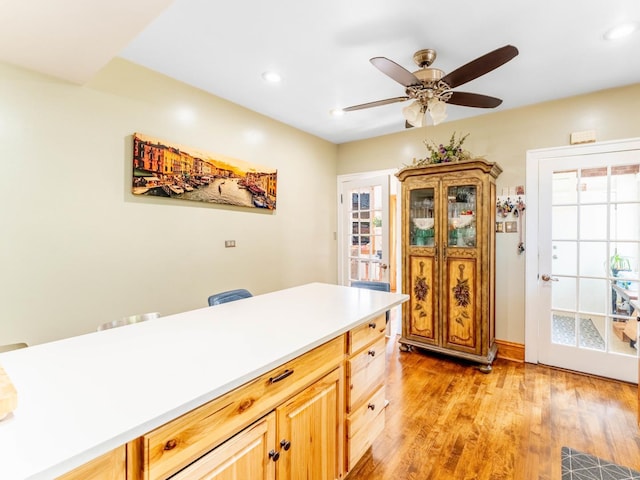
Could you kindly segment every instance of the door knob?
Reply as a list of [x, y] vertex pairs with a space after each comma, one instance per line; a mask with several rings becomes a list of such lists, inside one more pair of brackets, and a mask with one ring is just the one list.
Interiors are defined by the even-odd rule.
[[383, 263], [383, 264], [380, 265], [380, 269], [381, 267], [384, 271], [385, 270], [388, 268], [388, 265]]
[[541, 279], [546, 282], [553, 281], [557, 282], [559, 279], [555, 277], [551, 277], [551, 276], [547, 274], [543, 274], [542, 276], [541, 274]]

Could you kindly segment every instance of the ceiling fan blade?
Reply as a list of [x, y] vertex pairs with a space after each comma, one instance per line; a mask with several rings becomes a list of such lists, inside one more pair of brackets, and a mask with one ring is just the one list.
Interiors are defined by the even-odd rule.
[[519, 53], [516, 47], [510, 45], [506, 45], [482, 56], [464, 65], [444, 76], [441, 80], [453, 88], [459, 86], [485, 74], [504, 64], [514, 58]]
[[414, 85], [421, 85], [420, 80], [412, 73], [396, 63], [384, 57], [375, 57], [370, 59], [370, 62], [383, 73], [404, 86], [407, 87]]
[[502, 103], [502, 100], [498, 98], [479, 94], [464, 92], [459, 92], [455, 91], [447, 102], [447, 103], [464, 106], [482, 108], [494, 108], [498, 106]]
[[345, 112], [364, 109], [374, 107], [405, 101], [411, 97], [405, 96], [400, 97], [396, 97], [367, 103], [348, 107], [341, 109]]

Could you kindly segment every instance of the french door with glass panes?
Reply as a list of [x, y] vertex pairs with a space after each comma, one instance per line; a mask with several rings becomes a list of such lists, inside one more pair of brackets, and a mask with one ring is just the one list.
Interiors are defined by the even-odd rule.
[[546, 364], [625, 381], [637, 382], [637, 330], [640, 313], [639, 293], [640, 229], [640, 151], [616, 151], [539, 159], [538, 240], [538, 286], [540, 304], [539, 361]]
[[364, 178], [341, 183], [341, 205], [343, 224], [340, 230], [342, 236], [341, 241], [342, 260], [341, 271], [341, 284], [348, 285], [355, 281], [390, 282], [389, 273], [389, 175], [381, 175], [376, 177]]

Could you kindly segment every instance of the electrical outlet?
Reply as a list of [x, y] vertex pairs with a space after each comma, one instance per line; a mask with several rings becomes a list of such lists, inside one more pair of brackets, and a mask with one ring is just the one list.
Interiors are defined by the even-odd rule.
[[235, 240], [225, 240], [225, 248], [236, 247], [236, 243]]

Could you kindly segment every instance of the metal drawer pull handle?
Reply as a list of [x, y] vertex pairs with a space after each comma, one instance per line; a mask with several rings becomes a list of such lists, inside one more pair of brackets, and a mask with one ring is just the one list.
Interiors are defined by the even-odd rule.
[[280, 443], [281, 447], [286, 451], [287, 451], [290, 449], [291, 445], [291, 443], [285, 439], [282, 439]]
[[368, 352], [368, 356], [369, 355], [373, 357], [377, 354], [376, 353], [375, 350], [369, 350]]
[[368, 324], [369, 328], [375, 329], [376, 327], [376, 323], [372, 322]]
[[276, 450], [271, 450], [268, 455], [270, 456], [268, 457], [274, 461], [274, 462], [278, 460], [280, 455], [279, 452], [274, 451]]
[[294, 373], [294, 369], [287, 369], [282, 373], [276, 376], [269, 379], [270, 384], [276, 383], [288, 377]]
[[375, 409], [375, 404], [369, 403], [368, 405], [368, 409], [372, 410], [373, 412]]

